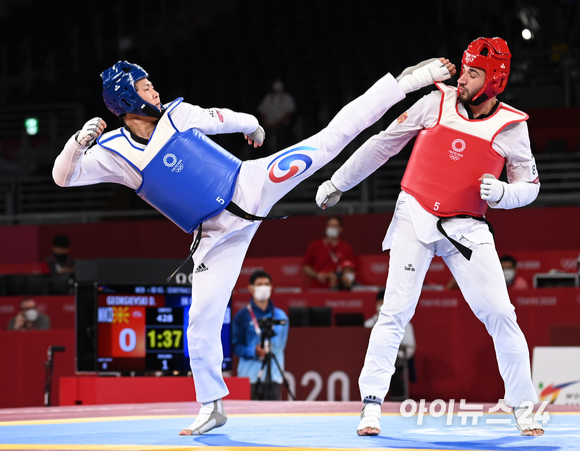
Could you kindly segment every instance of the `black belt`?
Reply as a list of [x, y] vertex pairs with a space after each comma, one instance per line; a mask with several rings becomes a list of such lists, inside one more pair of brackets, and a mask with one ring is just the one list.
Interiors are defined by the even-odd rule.
[[[224, 209], [243, 219], [254, 221], [258, 221], [280, 219], [285, 219], [290, 215], [278, 216], [268, 216], [266, 217], [254, 215], [247, 212], [233, 202], [230, 202]], [[177, 269], [166, 279], [168, 283], [188, 261], [193, 256], [199, 245], [202, 234], [202, 224], [201, 222], [198, 228], [196, 237], [192, 245], [190, 252], [187, 257]], [[193, 261], [193, 268], [195, 271], [195, 264]]]
[[[440, 218], [437, 222], [437, 229], [442, 233], [444, 237], [448, 239], [461, 254], [469, 261], [472, 254], [472, 250], [450, 237], [448, 235], [442, 226], [442, 220], [447, 218]], [[486, 223], [491, 233], [495, 238], [493, 226], [487, 219], [483, 217], [477, 217], [469, 215], [457, 215], [450, 218], [472, 218]]]
[[286, 219], [290, 215], [278, 216], [270, 216], [266, 217], [254, 215], [247, 212], [233, 202], [231, 202], [224, 208], [229, 212], [243, 219], [255, 221], [257, 220], [261, 221], [263, 220]]

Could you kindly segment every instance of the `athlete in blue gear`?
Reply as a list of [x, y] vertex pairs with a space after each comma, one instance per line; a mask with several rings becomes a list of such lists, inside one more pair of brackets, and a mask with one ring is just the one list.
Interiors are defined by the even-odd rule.
[[184, 230], [201, 239], [194, 255], [196, 264], [203, 264], [206, 270], [195, 273], [187, 334], [189, 355], [197, 399], [203, 405], [194, 423], [181, 431], [180, 435], [198, 435], [223, 425], [227, 420], [221, 399], [229, 393], [221, 374], [222, 354], [220, 335], [224, 314], [250, 242], [260, 223], [254, 218], [266, 216], [276, 202], [298, 184], [332, 159], [363, 130], [373, 124], [393, 105], [404, 98], [406, 93], [448, 78], [455, 73], [455, 66], [443, 58], [426, 61], [404, 72], [397, 80], [388, 73], [362, 95], [345, 106], [324, 129], [313, 136], [268, 157], [242, 162], [211, 141], [206, 135], [241, 132], [254, 147], [261, 146], [265, 136], [255, 117], [223, 108], [204, 109], [178, 99], [163, 105], [146, 72], [135, 64], [120, 62], [103, 72], [103, 96], [108, 108], [123, 119], [125, 127], [103, 134], [106, 124], [100, 117], [92, 119], [78, 132], [69, 139], [54, 165], [53, 176], [56, 183], [63, 187], [112, 182], [131, 187], [143, 198]]

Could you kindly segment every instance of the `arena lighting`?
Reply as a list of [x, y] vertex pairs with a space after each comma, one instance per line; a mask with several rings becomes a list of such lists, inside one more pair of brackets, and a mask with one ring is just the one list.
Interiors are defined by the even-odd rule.
[[24, 122], [25, 129], [27, 134], [30, 135], [36, 135], [38, 132], [39, 122], [37, 118], [26, 118]]
[[517, 14], [522, 26], [522, 36], [524, 40], [530, 40], [534, 38], [534, 34], [540, 32], [540, 26], [537, 18], [539, 15], [537, 8], [532, 6], [528, 7], [522, 7]]

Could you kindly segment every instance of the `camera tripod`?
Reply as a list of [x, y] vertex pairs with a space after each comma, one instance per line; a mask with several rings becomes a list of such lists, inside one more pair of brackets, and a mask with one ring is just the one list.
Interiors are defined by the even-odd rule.
[[[263, 383], [264, 387], [264, 393], [269, 393], [271, 389], [272, 385], [271, 373], [272, 367], [272, 362], [273, 360], [281, 375], [284, 385], [286, 388], [290, 397], [294, 400], [296, 399], [290, 388], [287, 380], [274, 353], [272, 352], [270, 342], [272, 337], [276, 335], [272, 328], [262, 329], [261, 340], [261, 345], [266, 351], [261, 368], [258, 374], [258, 378], [255, 387], [255, 393], [258, 393]], [[266, 372], [266, 376], [264, 381], [262, 381], [262, 376], [264, 373], [264, 369]]]

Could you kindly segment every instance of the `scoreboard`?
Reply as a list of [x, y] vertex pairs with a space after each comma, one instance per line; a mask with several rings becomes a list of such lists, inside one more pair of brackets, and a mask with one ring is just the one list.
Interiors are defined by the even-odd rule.
[[[190, 370], [187, 333], [192, 286], [108, 285], [97, 284], [96, 341], [96, 372], [149, 372], [156, 371], [185, 373]], [[231, 305], [228, 305], [224, 319], [221, 334], [224, 355], [223, 370], [231, 370]]]

